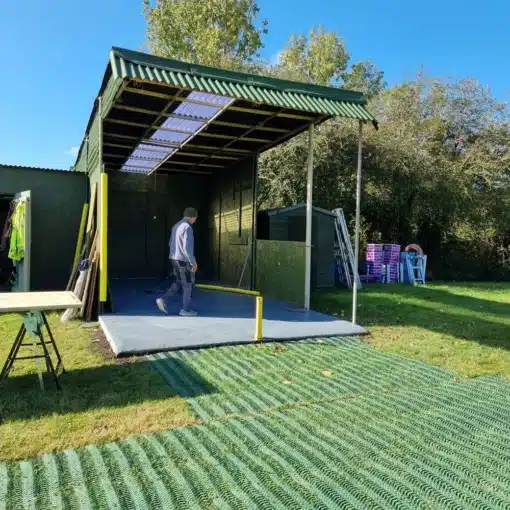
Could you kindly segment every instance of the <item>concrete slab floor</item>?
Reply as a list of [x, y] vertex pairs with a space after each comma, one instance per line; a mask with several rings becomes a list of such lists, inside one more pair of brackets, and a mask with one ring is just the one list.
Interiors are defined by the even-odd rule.
[[[253, 342], [255, 330], [255, 301], [253, 297], [221, 292], [193, 290], [193, 308], [199, 313], [199, 317], [182, 317], [178, 315], [181, 303], [180, 297], [171, 298], [168, 302], [169, 315], [164, 315], [158, 309], [154, 301], [165, 291], [165, 282], [154, 280], [121, 280], [112, 282], [112, 293], [114, 301], [115, 313], [100, 316], [99, 322], [116, 356], [192, 348], [249, 343]], [[276, 301], [264, 299], [263, 335], [265, 340], [274, 341], [333, 336], [353, 336], [367, 334], [363, 328], [327, 315], [312, 311], [306, 312]]]

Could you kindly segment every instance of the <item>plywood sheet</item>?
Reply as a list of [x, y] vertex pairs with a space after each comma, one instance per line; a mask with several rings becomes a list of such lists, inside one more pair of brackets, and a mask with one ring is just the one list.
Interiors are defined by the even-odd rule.
[[75, 296], [73, 292], [67, 291], [52, 291], [48, 292], [14, 292], [0, 293], [0, 313], [26, 312], [31, 311], [63, 310], [69, 308], [80, 308], [82, 304], [80, 300]]

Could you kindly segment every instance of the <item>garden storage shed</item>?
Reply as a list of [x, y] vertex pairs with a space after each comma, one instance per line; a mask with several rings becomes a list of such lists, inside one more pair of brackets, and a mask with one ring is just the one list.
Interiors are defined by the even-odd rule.
[[[0, 234], [5, 222], [11, 201], [21, 195], [28, 197], [27, 208], [28, 226], [24, 265], [28, 266], [27, 283], [22, 290], [40, 291], [65, 289], [69, 278], [75, 253], [78, 231], [83, 207], [88, 195], [88, 180], [86, 175], [71, 171], [8, 165], [0, 165]], [[0, 287], [4, 290], [9, 290], [11, 277], [12, 261], [8, 259], [6, 249], [0, 252]]]
[[[332, 288], [335, 283], [333, 250], [335, 238], [335, 215], [331, 212], [318, 207], [312, 207], [312, 250], [311, 289]], [[257, 238], [278, 241], [306, 242], [306, 203], [292, 206], [261, 211], [257, 214]]]

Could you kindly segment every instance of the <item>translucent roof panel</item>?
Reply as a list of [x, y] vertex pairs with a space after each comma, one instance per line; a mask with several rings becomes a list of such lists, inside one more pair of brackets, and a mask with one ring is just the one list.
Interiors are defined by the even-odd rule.
[[149, 160], [155, 160], [159, 161], [163, 159], [169, 155], [172, 151], [156, 151], [141, 149], [139, 144], [137, 149], [132, 153], [131, 157], [137, 158], [141, 158]]
[[205, 121], [199, 121], [182, 119], [174, 118], [168, 118], [162, 125], [163, 128], [168, 129], [175, 129], [188, 131], [192, 134], [194, 132], [204, 125]]
[[173, 114], [186, 116], [191, 118], [185, 119], [174, 117], [170, 117], [153, 133], [149, 139], [137, 145], [130, 157], [121, 168], [122, 172], [141, 173], [150, 173], [158, 167], [163, 161], [167, 159], [188, 141], [192, 139], [198, 131], [204, 127], [211, 119], [232, 102], [232, 98], [197, 92], [191, 92], [186, 98], [193, 100], [211, 103], [218, 106], [213, 106], [183, 102], [174, 110]]
[[190, 135], [185, 134], [181, 133], [177, 133], [170, 131], [163, 130], [159, 129], [149, 138], [152, 140], [176, 143], [181, 143], [189, 137]]
[[132, 173], [144, 174], [146, 175], [150, 173], [151, 169], [147, 169], [138, 167], [131, 167], [124, 165], [120, 170], [121, 172]]

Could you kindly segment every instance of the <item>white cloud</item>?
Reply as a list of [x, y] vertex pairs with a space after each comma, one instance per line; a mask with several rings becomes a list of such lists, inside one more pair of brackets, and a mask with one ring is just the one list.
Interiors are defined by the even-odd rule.
[[275, 65], [279, 64], [281, 57], [283, 53], [283, 50], [281, 50], [271, 56], [269, 60], [270, 65]]
[[65, 154], [68, 155], [75, 157], [77, 156], [79, 151], [79, 147], [77, 146], [72, 146], [69, 150], [65, 151]]

